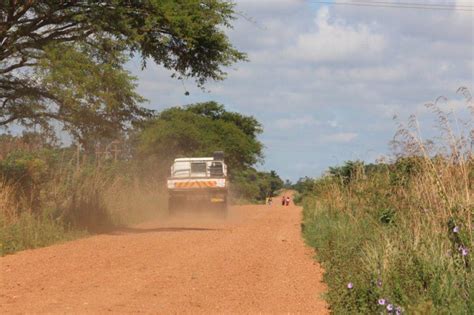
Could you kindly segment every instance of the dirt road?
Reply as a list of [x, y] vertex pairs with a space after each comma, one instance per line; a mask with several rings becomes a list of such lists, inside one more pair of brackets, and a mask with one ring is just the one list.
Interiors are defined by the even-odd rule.
[[101, 235], [40, 249], [26, 251], [0, 258], [0, 313], [106, 313], [206, 313], [265, 313], [300, 313], [327, 314], [326, 306], [321, 297], [325, 289], [321, 282], [322, 272], [318, 265], [313, 262], [311, 249], [305, 247], [300, 235], [300, 209], [293, 207], [274, 206], [249, 206], [233, 207], [228, 221], [204, 219], [177, 218], [164, 222], [154, 222]]

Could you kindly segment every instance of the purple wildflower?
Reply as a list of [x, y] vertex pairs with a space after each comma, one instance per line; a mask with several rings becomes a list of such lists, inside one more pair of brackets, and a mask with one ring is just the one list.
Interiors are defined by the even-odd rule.
[[350, 282], [347, 284], [347, 288], [350, 289], [354, 288], [353, 287], [353, 283], [351, 282]]
[[382, 287], [382, 280], [378, 279], [377, 281], [377, 285], [378, 287]]
[[378, 302], [379, 305], [385, 305], [386, 304], [386, 300], [382, 298], [383, 299], [379, 299]]
[[401, 315], [403, 313], [403, 309], [399, 306], [397, 306], [395, 310], [395, 314], [397, 315]]
[[459, 249], [460, 251], [462, 256], [467, 256], [469, 252], [469, 251], [466, 247], [462, 246], [460, 246]]
[[386, 311], [392, 312], [394, 308], [392, 304], [388, 304], [386, 308], [388, 310]]
[[453, 229], [453, 233], [459, 233], [459, 227], [457, 226], [456, 225]]

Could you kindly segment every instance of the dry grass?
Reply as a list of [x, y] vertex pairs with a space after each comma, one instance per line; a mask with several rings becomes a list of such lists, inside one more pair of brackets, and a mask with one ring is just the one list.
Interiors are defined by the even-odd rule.
[[[385, 306], [378, 305], [378, 299], [382, 298], [410, 313], [474, 313], [474, 273], [471, 259], [474, 248], [473, 217], [474, 211], [474, 163], [472, 147], [474, 140], [474, 112], [469, 102], [468, 107], [472, 114], [471, 119], [460, 120], [451, 113], [445, 113], [436, 102], [428, 105], [437, 118], [440, 134], [432, 141], [423, 140], [417, 118], [412, 116], [407, 125], [401, 124], [392, 143], [395, 153], [392, 162], [369, 167], [355, 163], [350, 165], [348, 175], [327, 177], [315, 181], [312, 191], [305, 200], [305, 235], [309, 242], [317, 248], [319, 258], [327, 268], [326, 280], [331, 288], [329, 298], [335, 313], [348, 313], [386, 312]], [[346, 286], [348, 282], [354, 283], [354, 289], [348, 290]]]
[[0, 254], [5, 254], [29, 248], [44, 246], [60, 241], [83, 235], [87, 232], [93, 233], [111, 229], [119, 225], [133, 224], [156, 217], [164, 216], [166, 207], [166, 195], [162, 185], [151, 181], [144, 181], [137, 178], [127, 167], [132, 167], [126, 163], [119, 162], [100, 167], [94, 164], [86, 164], [78, 166], [72, 161], [62, 161], [47, 170], [47, 180], [42, 180], [41, 184], [26, 182], [28, 188], [34, 186], [36, 198], [31, 198], [13, 182], [0, 182], [0, 242], [2, 246]]
[[4, 182], [0, 182], [0, 217], [5, 221], [2, 223], [7, 224], [16, 221], [18, 216], [17, 210], [18, 208], [17, 202], [15, 200], [15, 191], [13, 186], [9, 185]]

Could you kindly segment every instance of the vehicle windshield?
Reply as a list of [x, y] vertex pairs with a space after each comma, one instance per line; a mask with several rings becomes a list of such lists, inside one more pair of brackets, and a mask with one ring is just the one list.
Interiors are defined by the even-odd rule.
[[199, 163], [191, 163], [191, 175], [194, 176], [206, 176], [206, 171], [207, 167], [206, 163], [202, 162], [197, 162]]

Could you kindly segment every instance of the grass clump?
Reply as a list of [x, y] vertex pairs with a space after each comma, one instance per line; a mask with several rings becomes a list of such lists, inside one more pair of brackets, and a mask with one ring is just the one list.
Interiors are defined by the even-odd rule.
[[64, 241], [70, 240], [88, 235], [87, 231], [83, 230], [69, 228], [60, 222], [48, 217], [39, 218], [30, 213], [23, 213], [12, 222], [0, 222], [0, 256], [27, 249], [42, 247]]
[[84, 156], [79, 160], [74, 158], [73, 151], [66, 148], [45, 148], [33, 151], [12, 150], [0, 163], [0, 256], [26, 249], [41, 247], [94, 233], [106, 231], [120, 225], [137, 223], [164, 214], [166, 205], [166, 196], [163, 185], [159, 185], [149, 178], [144, 180], [137, 176], [136, 165], [130, 161], [116, 161], [112, 160], [97, 162]]
[[442, 136], [433, 141], [425, 141], [421, 139], [416, 118], [412, 117], [408, 126], [400, 125], [393, 142], [395, 153], [393, 160], [367, 165], [359, 161], [347, 162], [344, 166], [331, 168], [326, 176], [318, 179], [306, 179], [299, 184], [300, 199], [304, 206], [303, 234], [308, 243], [316, 248], [317, 258], [325, 269], [325, 280], [330, 288], [327, 297], [332, 311], [337, 314], [357, 313], [422, 314], [474, 314], [474, 278], [472, 254], [474, 247], [473, 223], [474, 159], [471, 145], [474, 141], [473, 125], [465, 122], [465, 128], [455, 133], [451, 126], [454, 119], [435, 105], [429, 105], [437, 115]]

